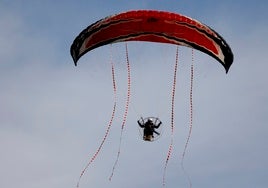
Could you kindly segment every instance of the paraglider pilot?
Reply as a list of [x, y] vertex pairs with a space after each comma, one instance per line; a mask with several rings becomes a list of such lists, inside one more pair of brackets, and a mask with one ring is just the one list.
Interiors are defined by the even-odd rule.
[[[153, 121], [150, 117], [144, 124], [144, 121], [142, 117], [141, 119], [136, 122], [138, 123], [140, 127], [144, 129], [143, 132], [143, 139], [146, 141], [153, 141], [154, 137], [154, 133], [158, 135], [159, 135], [161, 134], [154, 129], [160, 128], [159, 127], [162, 123], [160, 120], [158, 124], [157, 125], [155, 121], [154, 123]], [[142, 123], [141, 121], [142, 119]]]

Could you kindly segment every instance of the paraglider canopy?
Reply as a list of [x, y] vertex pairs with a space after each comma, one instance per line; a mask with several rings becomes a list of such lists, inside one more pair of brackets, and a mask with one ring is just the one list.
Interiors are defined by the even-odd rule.
[[213, 57], [221, 63], [225, 69], [227, 73], [233, 61], [233, 54], [229, 46], [221, 36], [216, 32], [214, 30], [198, 21], [180, 14], [162, 11], [150, 10], [139, 10], [135, 11], [130, 11], [107, 17], [96, 22], [84, 29], [75, 39], [71, 47], [71, 54], [76, 66], [79, 58], [87, 52], [96, 48], [107, 44], [125, 41], [145, 41], [165, 43], [187, 46], [201, 51]]
[[[164, 43], [186, 46], [203, 52], [216, 59], [225, 69], [227, 73], [233, 61], [233, 54], [230, 47], [218, 33], [209, 27], [196, 20], [180, 14], [162, 11], [150, 10], [138, 10], [125, 12], [104, 18], [90, 25], [79, 34], [75, 39], [71, 47], [70, 51], [76, 66], [78, 60], [86, 53], [96, 48], [112, 43], [128, 41], [142, 41]], [[161, 122], [158, 118], [152, 117], [138, 119], [138, 124], [143, 132], [143, 139], [146, 141], [153, 141], [161, 135]], [[171, 140], [167, 154], [164, 170], [166, 171], [168, 162], [173, 148], [174, 118], [176, 82], [178, 62], [178, 47], [176, 53], [171, 96], [171, 127]], [[121, 127], [121, 133], [118, 153], [110, 178], [110, 181], [112, 177], [119, 158], [123, 130], [126, 123], [130, 101], [131, 90], [130, 65], [128, 57], [128, 51], [126, 44], [127, 86], [127, 96], [125, 104], [125, 110]], [[108, 124], [107, 129], [101, 143], [96, 151], [80, 174], [77, 184], [77, 188], [79, 188], [80, 179], [84, 174], [86, 170], [98, 155], [109, 133], [115, 114], [116, 104], [116, 84], [113, 63], [111, 63], [112, 67], [112, 75], [114, 95], [114, 103], [111, 118]], [[193, 118], [193, 101], [192, 97], [193, 87], [193, 63], [191, 66], [190, 89], [189, 102], [190, 100], [190, 120], [189, 131], [182, 156], [181, 165], [183, 169], [183, 161], [191, 133]], [[165, 185], [165, 172], [163, 178], [163, 185]]]

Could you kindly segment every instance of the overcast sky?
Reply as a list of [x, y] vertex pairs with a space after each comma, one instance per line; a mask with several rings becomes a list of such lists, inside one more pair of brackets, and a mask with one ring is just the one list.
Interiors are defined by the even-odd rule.
[[[205, 23], [223, 36], [234, 52], [234, 62], [227, 75], [224, 69], [215, 59], [198, 51], [194, 51], [193, 129], [184, 162], [184, 166], [191, 179], [193, 187], [204, 188], [214, 187], [221, 188], [267, 188], [268, 166], [268, 97], [267, 74], [268, 64], [267, 60], [268, 26], [268, 1], [264, 0], [251, 1], [239, 0], [214, 1], [210, 0], [168, 0], [116, 1], [106, 0], [76, 1], [0, 0], [0, 160], [0, 188], [74, 188], [82, 169], [93, 155], [101, 142], [111, 117], [114, 99], [111, 75], [111, 58], [114, 63], [117, 88], [117, 106], [114, 121], [107, 139], [97, 158], [88, 169], [81, 180], [80, 187], [138, 188], [162, 187], [163, 170], [171, 137], [170, 125], [171, 93], [176, 47], [172, 45], [140, 42], [128, 42], [128, 52], [131, 68], [131, 99], [127, 121], [123, 134], [120, 157], [112, 181], [108, 181], [118, 150], [120, 133], [127, 93], [127, 76], [125, 47], [123, 43], [99, 48], [83, 56], [75, 67], [72, 61], [69, 50], [74, 39], [84, 28], [103, 17], [124, 11], [136, 9], [155, 9], [181, 13]], [[174, 148], [168, 165], [166, 177], [166, 187], [189, 187], [187, 179], [180, 166], [181, 158], [189, 128], [189, 113], [190, 109], [189, 98], [191, 49], [180, 46], [175, 109]], [[136, 121], [141, 116], [158, 116], [163, 122], [161, 137], [157, 141], [148, 143], [142, 140]]]

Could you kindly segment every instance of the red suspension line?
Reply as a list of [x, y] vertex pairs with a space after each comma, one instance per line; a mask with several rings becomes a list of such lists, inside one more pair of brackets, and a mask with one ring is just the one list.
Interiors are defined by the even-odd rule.
[[172, 151], [173, 147], [173, 143], [174, 127], [174, 118], [175, 100], [176, 82], [177, 78], [178, 60], [178, 49], [179, 47], [177, 45], [176, 52], [176, 57], [174, 71], [173, 78], [173, 82], [171, 96], [171, 140], [168, 151], [165, 163], [164, 170], [163, 179], [163, 183], [162, 181], [163, 187], [164, 187], [166, 183], [166, 173], [167, 167]]
[[193, 48], [192, 50], [192, 60], [191, 65], [190, 82], [190, 90], [189, 94], [190, 112], [189, 130], [188, 134], [184, 149], [182, 156], [181, 163], [181, 167], [184, 173], [187, 177], [188, 178], [189, 186], [191, 188], [192, 186], [191, 180], [189, 175], [187, 173], [184, 167], [184, 160], [186, 152], [188, 146], [192, 131], [193, 121], [193, 90], [194, 72], [194, 59]]
[[114, 172], [119, 160], [121, 150], [121, 146], [123, 133], [124, 128], [126, 123], [128, 112], [130, 100], [131, 92], [131, 75], [129, 59], [128, 52], [128, 47], [126, 42], [125, 45], [126, 58], [127, 70], [127, 97], [125, 105], [125, 110], [121, 127], [120, 139], [119, 144], [119, 148], [117, 153], [117, 157], [112, 169], [112, 172], [109, 178], [110, 182], [111, 181], [114, 174]]
[[113, 108], [110, 120], [107, 127], [106, 131], [100, 145], [99, 146], [95, 153], [91, 158], [87, 164], [82, 171], [79, 177], [77, 184], [77, 188], [79, 188], [80, 181], [85, 172], [93, 161], [96, 159], [105, 142], [111, 128], [113, 120], [115, 115], [116, 107], [116, 96], [117, 90], [116, 85], [115, 72], [114, 65], [112, 59], [112, 54], [110, 60], [111, 66], [112, 82], [113, 86], [114, 100]]

